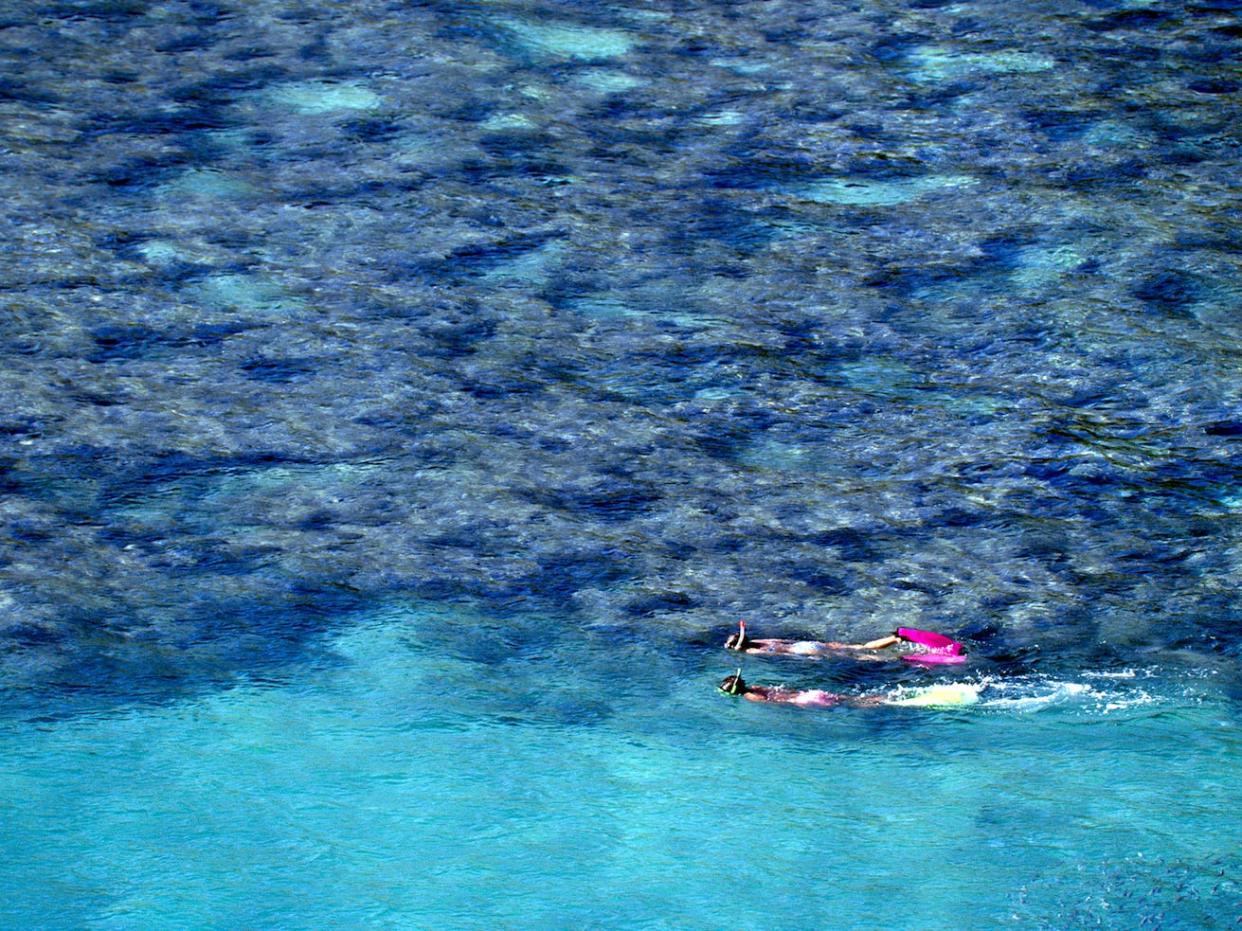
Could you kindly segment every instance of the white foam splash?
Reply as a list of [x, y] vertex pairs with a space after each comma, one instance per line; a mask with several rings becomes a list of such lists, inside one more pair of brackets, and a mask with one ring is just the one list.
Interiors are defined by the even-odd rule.
[[[1154, 673], [1149, 670], [1126, 670], [1084, 671], [1080, 676], [1084, 681], [1069, 681], [1036, 676], [1011, 678], [983, 677], [978, 683], [982, 699], [980, 706], [995, 712], [1032, 713], [1055, 707], [1077, 709], [1089, 715], [1105, 715], [1125, 710], [1162, 704], [1170, 700], [1170, 696], [1130, 686], [1130, 682], [1154, 677]], [[1201, 697], [1187, 693], [1178, 695], [1178, 702]]]

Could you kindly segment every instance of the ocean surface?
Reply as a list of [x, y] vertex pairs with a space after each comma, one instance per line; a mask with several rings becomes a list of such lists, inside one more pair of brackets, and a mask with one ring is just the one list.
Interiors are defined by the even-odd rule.
[[[569, 2], [362, 0], [0, 0], [0, 927], [7, 928], [1234, 928], [1242, 918], [1242, 73], [1239, 0]], [[931, 670], [891, 661], [740, 657], [721, 648], [741, 617], [755, 636], [866, 640], [906, 625], [940, 630], [967, 644], [968, 664]], [[979, 703], [954, 707], [792, 708], [732, 700], [714, 689], [740, 663], [748, 681], [899, 698], [940, 683], [977, 687]]]

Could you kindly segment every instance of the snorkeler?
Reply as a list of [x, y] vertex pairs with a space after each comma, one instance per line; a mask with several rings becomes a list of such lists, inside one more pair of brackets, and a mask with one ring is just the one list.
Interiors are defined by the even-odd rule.
[[749, 685], [743, 680], [739, 669], [737, 673], [724, 678], [717, 688], [725, 694], [744, 698], [750, 701], [783, 703], [807, 707], [830, 707], [841, 705], [860, 707], [873, 707], [886, 702], [888, 696], [880, 695], [851, 696], [817, 689], [800, 690], [779, 686]]
[[901, 659], [908, 662], [931, 665], [944, 664], [958, 664], [966, 661], [966, 655], [962, 644], [938, 633], [911, 628], [898, 628], [893, 634], [861, 644], [852, 644], [833, 641], [801, 641], [774, 639], [752, 639], [747, 636], [745, 621], [739, 621], [739, 632], [726, 638], [725, 647], [729, 649], [755, 654], [796, 655], [812, 657], [843, 652], [854, 652], [859, 659], [876, 660], [886, 658], [875, 652], [902, 643], [910, 643], [920, 647], [919, 651], [900, 655]]
[[724, 678], [716, 688], [724, 694], [757, 702], [789, 704], [797, 706], [825, 708], [837, 706], [872, 707], [883, 705], [922, 707], [944, 707], [974, 704], [979, 701], [980, 686], [968, 683], [951, 683], [910, 690], [900, 690], [892, 694], [848, 695], [816, 689], [801, 690], [780, 686], [750, 685], [743, 680], [740, 667], [737, 672]]

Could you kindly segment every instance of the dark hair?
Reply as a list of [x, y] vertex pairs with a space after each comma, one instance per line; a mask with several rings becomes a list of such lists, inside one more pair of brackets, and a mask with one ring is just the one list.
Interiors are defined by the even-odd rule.
[[726, 649], [737, 650], [743, 650], [749, 641], [741, 632], [729, 635], [725, 642]]
[[747, 690], [747, 686], [745, 682], [739, 674], [733, 674], [724, 678], [719, 684], [718, 689], [726, 694], [734, 696], [742, 695]]

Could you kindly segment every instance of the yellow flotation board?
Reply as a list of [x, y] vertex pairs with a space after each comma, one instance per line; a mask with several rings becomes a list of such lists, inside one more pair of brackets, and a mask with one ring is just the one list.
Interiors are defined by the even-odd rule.
[[890, 699], [887, 704], [902, 706], [931, 707], [942, 707], [968, 705], [979, 702], [980, 686], [963, 683], [950, 683], [918, 688], [901, 693], [901, 697]]

